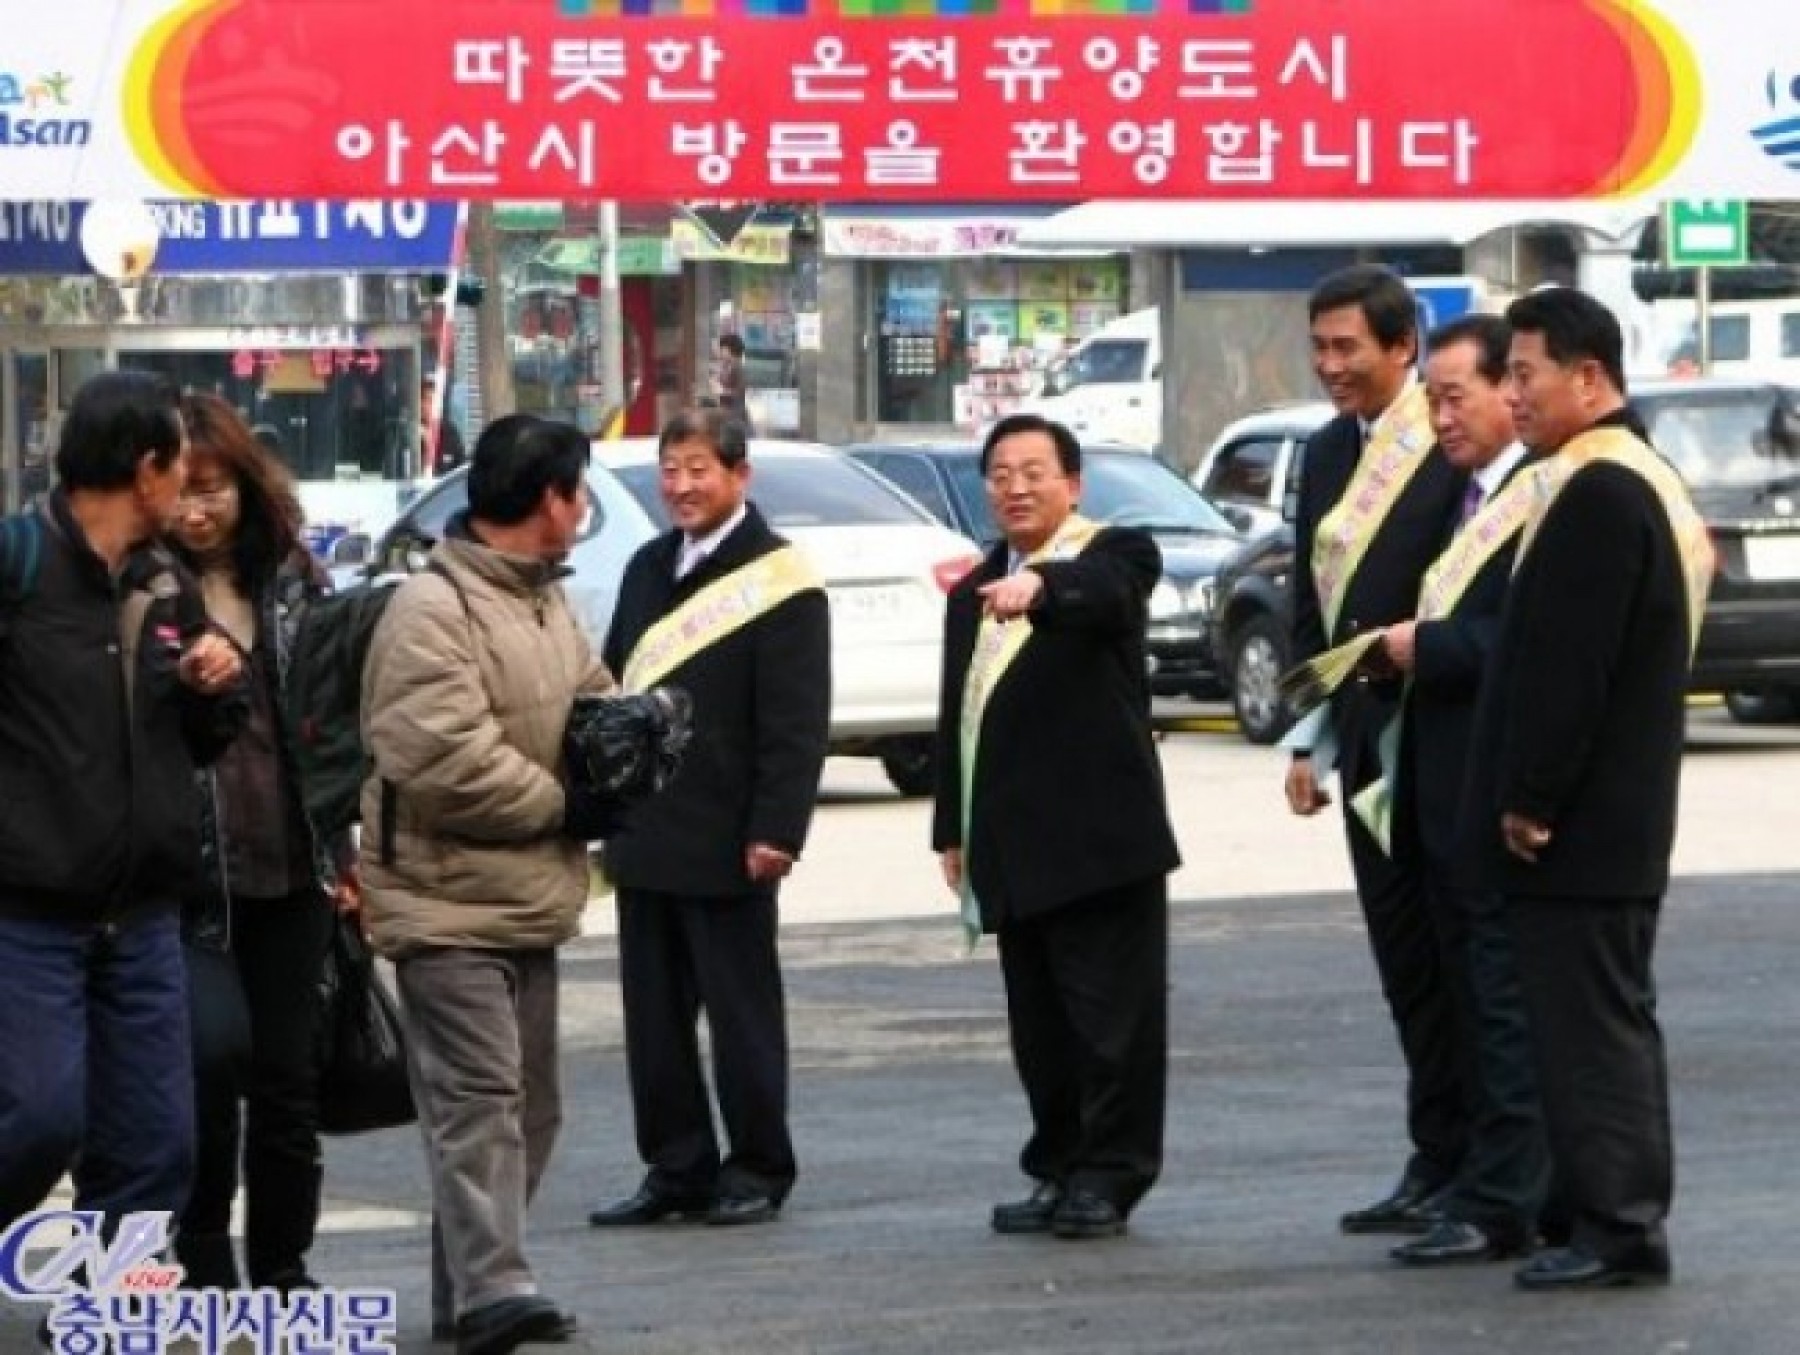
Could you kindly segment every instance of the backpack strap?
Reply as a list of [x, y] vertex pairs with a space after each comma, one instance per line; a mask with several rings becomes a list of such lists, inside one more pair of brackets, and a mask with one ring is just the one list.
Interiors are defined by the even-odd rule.
[[0, 639], [8, 634], [16, 609], [33, 593], [41, 564], [43, 541], [43, 524], [38, 513], [30, 511], [0, 518]]

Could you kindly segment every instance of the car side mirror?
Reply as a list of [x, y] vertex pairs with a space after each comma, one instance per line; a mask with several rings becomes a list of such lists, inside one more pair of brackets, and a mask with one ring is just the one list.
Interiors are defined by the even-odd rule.
[[1240, 533], [1248, 532], [1254, 524], [1253, 514], [1242, 505], [1221, 503], [1216, 506], [1223, 517]]
[[334, 540], [329, 549], [328, 563], [334, 567], [359, 567], [368, 563], [372, 556], [373, 544], [371, 537], [364, 533], [350, 532]]

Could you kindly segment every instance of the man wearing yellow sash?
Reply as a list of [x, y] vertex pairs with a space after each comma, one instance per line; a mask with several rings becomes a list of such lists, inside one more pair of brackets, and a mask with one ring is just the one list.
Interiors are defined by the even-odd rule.
[[1679, 478], [1643, 441], [1625, 401], [1621, 327], [1601, 303], [1574, 289], [1551, 288], [1529, 294], [1509, 308], [1514, 411], [1521, 439], [1550, 456], [1551, 477], [1527, 524], [1477, 720], [1465, 813], [1490, 886], [1504, 894], [1529, 1019], [1564, 1235], [1516, 1273], [1520, 1286], [1537, 1290], [1666, 1283], [1671, 1273], [1665, 1223], [1672, 1195], [1672, 1150], [1665, 1057], [1651, 964], [1675, 827], [1689, 665], [1713, 563], [1706, 532]]
[[[1415, 299], [1398, 276], [1385, 268], [1363, 264], [1326, 277], [1308, 300], [1314, 369], [1339, 414], [1308, 441], [1299, 491], [1293, 576], [1293, 658], [1301, 664], [1352, 639], [1414, 616], [1424, 573], [1440, 550], [1446, 523], [1462, 493], [1465, 478], [1436, 449], [1423, 390], [1413, 377], [1418, 345]], [[1467, 1128], [1448, 994], [1424, 893], [1418, 851], [1406, 848], [1390, 856], [1351, 809], [1351, 799], [1381, 775], [1379, 742], [1398, 706], [1401, 682], [1361, 674], [1344, 683], [1287, 744], [1294, 753], [1285, 788], [1294, 813], [1315, 815], [1330, 801], [1321, 787], [1327, 743], [1335, 745], [1350, 856], [1374, 958], [1408, 1069], [1407, 1126], [1413, 1149], [1395, 1188], [1381, 1200], [1341, 1216], [1346, 1232], [1422, 1232], [1428, 1225], [1429, 1199], [1452, 1180], [1463, 1157]]]
[[1092, 1239], [1117, 1235], [1161, 1168], [1167, 1054], [1167, 874], [1179, 864], [1150, 726], [1146, 642], [1148, 598], [1161, 573], [1155, 541], [1139, 529], [1101, 528], [1075, 513], [1081, 492], [1081, 449], [1066, 427], [1024, 413], [998, 422], [980, 456], [989, 499], [1006, 539], [952, 591], [947, 607], [933, 836], [948, 885], [962, 895], [967, 923], [997, 936], [1015, 1059], [1033, 1124], [1020, 1164], [1037, 1185], [1027, 1199], [995, 1207], [994, 1230]]
[[1392, 840], [1423, 855], [1426, 895], [1451, 996], [1471, 1134], [1460, 1170], [1438, 1203], [1445, 1219], [1391, 1252], [1403, 1264], [1426, 1266], [1488, 1261], [1522, 1253], [1535, 1234], [1549, 1171], [1534, 1067], [1511, 942], [1498, 894], [1471, 886], [1457, 859], [1459, 813], [1476, 703], [1497, 634], [1521, 527], [1536, 498], [1531, 472], [1538, 459], [1516, 440], [1507, 387], [1510, 328], [1497, 316], [1476, 314], [1453, 321], [1428, 336], [1425, 381], [1434, 432], [1446, 457], [1469, 477], [1443, 552], [1427, 571], [1417, 617], [1385, 628], [1377, 658], [1408, 677], [1396, 763]]
[[[787, 1121], [788, 1048], [777, 946], [777, 894], [807, 836], [827, 746], [830, 710], [829, 614], [826, 596], [814, 573], [747, 499], [752, 477], [745, 426], [724, 409], [681, 413], [662, 432], [659, 457], [662, 496], [674, 528], [641, 548], [627, 566], [603, 653], [630, 691], [666, 682], [685, 688], [693, 700], [693, 737], [681, 770], [657, 798], [634, 809], [606, 847], [606, 869], [617, 890], [625, 1037], [638, 1147], [648, 1171], [636, 1194], [589, 1215], [593, 1226], [646, 1225], [677, 1216], [724, 1224], [763, 1223], [777, 1217], [798, 1172]], [[696, 1020], [703, 1010], [708, 1020], [716, 1091], [729, 1151], [721, 1154], [700, 1062]]]

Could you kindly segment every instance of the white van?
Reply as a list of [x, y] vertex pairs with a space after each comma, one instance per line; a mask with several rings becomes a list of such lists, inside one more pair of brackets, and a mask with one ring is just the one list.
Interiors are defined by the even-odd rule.
[[1094, 332], [1047, 372], [1041, 391], [1023, 401], [1020, 408], [1063, 423], [1083, 442], [1103, 442], [1153, 450], [1162, 438], [1162, 373], [1160, 319], [1157, 308], [1148, 308], [1119, 317]]
[[[1760, 380], [1800, 381], [1800, 297], [1766, 300], [1717, 302], [1712, 305], [1709, 326], [1711, 341], [1711, 373], [1716, 376]], [[1699, 349], [1697, 320], [1691, 303], [1683, 303], [1677, 338], [1668, 356], [1667, 369], [1672, 375], [1691, 375], [1698, 372]], [[1673, 304], [1658, 303], [1659, 319], [1676, 309]]]

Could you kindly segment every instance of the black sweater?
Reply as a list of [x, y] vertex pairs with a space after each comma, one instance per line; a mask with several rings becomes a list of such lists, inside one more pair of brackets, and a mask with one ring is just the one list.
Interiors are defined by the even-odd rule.
[[[807, 835], [828, 742], [831, 700], [829, 611], [825, 592], [812, 588], [797, 594], [689, 659], [662, 681], [686, 689], [694, 701], [694, 738], [675, 780], [656, 797], [632, 809], [624, 829], [606, 842], [606, 867], [615, 885], [693, 897], [723, 897], [772, 892], [774, 885], [752, 883], [745, 871], [745, 848], [763, 842], [798, 855]], [[607, 667], [618, 675], [649, 628], [709, 582], [786, 544], [752, 506], [743, 521], [679, 583], [673, 578], [682, 535], [672, 531], [643, 546], [628, 564], [603, 652]]]
[[[210, 762], [229, 741], [246, 713], [241, 690], [215, 698], [202, 697], [178, 681], [176, 670], [184, 636], [205, 625], [204, 606], [192, 581], [160, 550], [138, 549], [116, 583], [57, 492], [44, 508], [41, 565], [25, 597], [7, 605], [0, 645], [0, 913], [98, 923], [141, 910], [176, 909], [197, 885], [201, 857], [196, 766]], [[132, 701], [129, 707], [121, 655], [120, 616], [127, 596], [145, 588], [153, 593], [139, 638]]]
[[[1665, 890], [1676, 821], [1689, 659], [1689, 611], [1679, 548], [1658, 495], [1639, 475], [1615, 463], [1597, 462], [1577, 471], [1552, 505], [1515, 574], [1478, 715], [1464, 825], [1465, 842], [1490, 883], [1511, 895], [1649, 898]], [[1500, 816], [1509, 811], [1549, 825], [1553, 838], [1534, 866], [1510, 856], [1500, 842]]]

